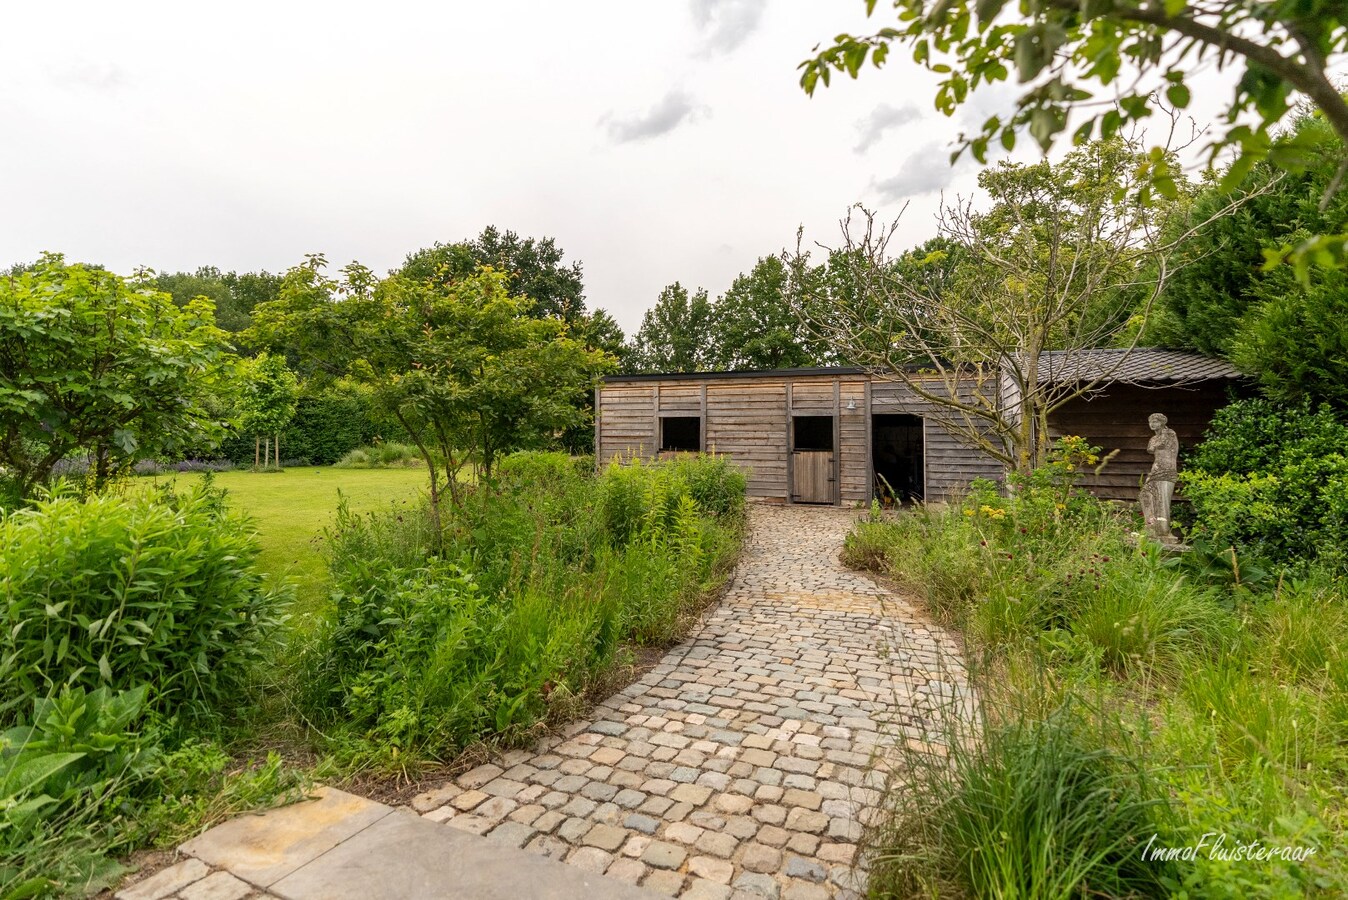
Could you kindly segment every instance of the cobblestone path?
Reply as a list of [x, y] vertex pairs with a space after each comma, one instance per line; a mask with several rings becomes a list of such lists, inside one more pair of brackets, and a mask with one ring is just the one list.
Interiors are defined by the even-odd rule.
[[665, 894], [689, 899], [779, 897], [785, 900], [858, 896], [865, 884], [855, 845], [881, 797], [884, 746], [922, 733], [919, 727], [957, 689], [943, 673], [956, 652], [901, 599], [841, 565], [837, 557], [855, 511], [753, 504], [746, 550], [722, 602], [706, 614], [702, 625], [647, 674], [594, 709], [593, 718], [527, 752], [515, 752], [415, 798], [413, 806], [423, 817]]

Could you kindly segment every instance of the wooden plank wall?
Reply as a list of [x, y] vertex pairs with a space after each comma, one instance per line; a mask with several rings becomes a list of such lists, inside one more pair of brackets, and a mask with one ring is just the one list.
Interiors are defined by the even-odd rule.
[[[871, 480], [869, 446], [870, 442], [869, 419], [866, 413], [866, 380], [841, 379], [839, 397], [839, 432], [840, 495], [844, 503], [868, 503], [870, 499], [870, 486]], [[854, 410], [846, 409], [850, 400], [856, 405]]]
[[1083, 478], [1082, 484], [1098, 496], [1107, 499], [1136, 500], [1142, 477], [1150, 470], [1153, 457], [1145, 450], [1152, 433], [1147, 423], [1148, 415], [1158, 412], [1167, 416], [1169, 427], [1176, 431], [1181, 444], [1180, 461], [1183, 466], [1185, 454], [1199, 442], [1215, 411], [1227, 403], [1228, 383], [1212, 381], [1197, 385], [1150, 388], [1120, 384], [1090, 398], [1073, 400], [1050, 418], [1050, 434], [1056, 438], [1068, 434], [1081, 436], [1107, 453], [1117, 450], [1117, 454], [1098, 476], [1092, 473]]
[[732, 461], [748, 473], [748, 493], [752, 496], [787, 499], [787, 458], [786, 385], [784, 380], [767, 378], [706, 380], [706, 415], [704, 423], [707, 452], [728, 454]]
[[605, 384], [600, 387], [596, 413], [598, 421], [596, 455], [598, 464], [603, 468], [616, 456], [650, 458], [658, 451], [658, 434], [655, 429], [657, 424], [653, 414], [656, 400], [656, 392], [654, 383], [633, 383], [629, 384]]
[[[877, 380], [871, 384], [872, 410], [874, 415], [891, 414], [917, 415], [924, 418], [926, 485], [925, 498], [930, 501], [943, 501], [962, 492], [973, 479], [979, 477], [996, 479], [1005, 474], [1002, 465], [970, 442], [951, 432], [929, 417], [932, 412], [932, 403], [917, 396], [910, 387], [900, 382]], [[939, 383], [933, 382], [933, 393]]]

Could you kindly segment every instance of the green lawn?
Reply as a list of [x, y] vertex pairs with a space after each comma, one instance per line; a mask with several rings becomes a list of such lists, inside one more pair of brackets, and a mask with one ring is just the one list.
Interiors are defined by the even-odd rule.
[[[386, 507], [390, 502], [414, 499], [427, 480], [425, 468], [355, 469], [315, 467], [288, 469], [281, 473], [235, 471], [216, 474], [215, 483], [227, 490], [230, 507], [247, 514], [255, 524], [262, 550], [259, 562], [262, 569], [274, 577], [289, 579], [295, 584], [299, 611], [312, 611], [321, 600], [326, 572], [320, 544], [322, 531], [333, 522], [340, 492], [356, 513]], [[184, 484], [201, 478], [195, 474], [157, 477], [155, 482], [172, 481]]]

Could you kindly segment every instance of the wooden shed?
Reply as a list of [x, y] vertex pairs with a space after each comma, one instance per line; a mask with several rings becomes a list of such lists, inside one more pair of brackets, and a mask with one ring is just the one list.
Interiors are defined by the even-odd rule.
[[653, 458], [665, 454], [694, 451], [724, 453], [749, 472], [748, 494], [793, 503], [867, 503], [872, 498], [877, 473], [906, 499], [944, 499], [977, 476], [996, 477], [1002, 470], [999, 463], [923, 416], [928, 406], [901, 383], [878, 380], [859, 368], [821, 368], [765, 371], [616, 376], [605, 379], [596, 397], [596, 453], [600, 466], [615, 458]]
[[[860, 368], [827, 368], [615, 376], [604, 379], [596, 395], [596, 456], [601, 467], [614, 459], [651, 458], [683, 452], [723, 453], [747, 471], [749, 495], [792, 503], [841, 504], [868, 503], [884, 483], [905, 500], [944, 500], [962, 491], [975, 477], [998, 479], [1004, 475], [1002, 464], [932, 419], [930, 405], [903, 383], [874, 376]], [[1165, 412], [1185, 447], [1195, 444], [1238, 373], [1223, 362], [1164, 351], [1135, 351], [1127, 375], [1136, 382], [1111, 384], [1091, 398], [1071, 401], [1049, 423], [1056, 434], [1078, 434], [1116, 455], [1102, 476], [1089, 478], [1087, 486], [1106, 498], [1135, 499], [1140, 476], [1149, 468], [1147, 417], [1151, 412]], [[1049, 366], [1044, 377], [1061, 377]]]
[[1142, 348], [1127, 354], [1120, 350], [1098, 350], [1078, 355], [1067, 365], [1061, 352], [1045, 354], [1041, 378], [1050, 380], [1089, 375], [1090, 366], [1109, 373], [1110, 383], [1088, 396], [1071, 400], [1048, 418], [1051, 436], [1080, 435], [1113, 456], [1102, 472], [1084, 475], [1081, 484], [1103, 499], [1135, 500], [1144, 475], [1149, 471], [1153, 460], [1146, 448], [1152, 435], [1147, 420], [1152, 413], [1163, 413], [1179, 438], [1181, 466], [1186, 452], [1200, 442], [1215, 411], [1228, 403], [1232, 394], [1246, 393], [1249, 386], [1240, 372], [1226, 362], [1190, 353]]

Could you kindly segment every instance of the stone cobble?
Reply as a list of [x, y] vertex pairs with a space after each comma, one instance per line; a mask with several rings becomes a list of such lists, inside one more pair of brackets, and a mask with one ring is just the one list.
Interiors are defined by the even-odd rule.
[[857, 841], [877, 810], [885, 777], [885, 751], [896, 740], [925, 740], [932, 720], [962, 688], [956, 648], [902, 599], [840, 564], [838, 554], [857, 513], [848, 510], [751, 504], [746, 548], [724, 597], [689, 638], [640, 679], [596, 707], [593, 717], [528, 751], [516, 751], [417, 797], [412, 806], [427, 818], [665, 894], [696, 899], [858, 897], [864, 890], [864, 861], [857, 858]]

